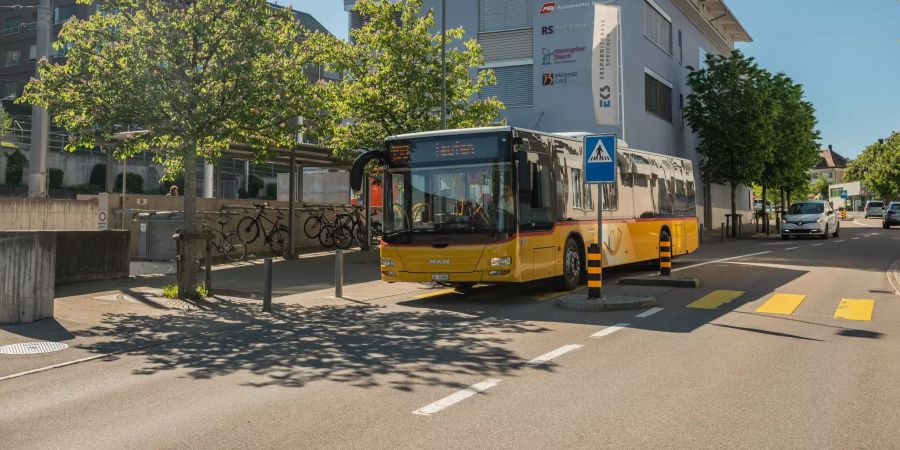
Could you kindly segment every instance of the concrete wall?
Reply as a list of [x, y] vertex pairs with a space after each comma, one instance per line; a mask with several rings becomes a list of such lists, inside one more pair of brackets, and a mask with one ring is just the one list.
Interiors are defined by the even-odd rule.
[[9, 231], [21, 230], [25, 231], [46, 230], [97, 230], [98, 205], [96, 200], [70, 200], [36, 199], [8, 197], [0, 197], [0, 230]]
[[45, 318], [53, 318], [54, 284], [54, 273], [56, 238], [53, 232], [0, 232], [0, 297], [0, 324], [28, 323]]
[[130, 233], [123, 231], [60, 231], [55, 233], [56, 237], [56, 257], [55, 266], [56, 276], [55, 281], [57, 285], [75, 282], [106, 279], [127, 278], [129, 274], [129, 245]]

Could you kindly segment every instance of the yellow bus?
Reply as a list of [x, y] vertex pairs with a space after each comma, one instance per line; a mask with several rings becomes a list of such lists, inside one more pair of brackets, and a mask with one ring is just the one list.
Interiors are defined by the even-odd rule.
[[465, 288], [477, 283], [515, 283], [556, 278], [563, 289], [574, 290], [586, 277], [585, 248], [596, 241], [597, 197], [603, 193], [603, 266], [659, 260], [659, 241], [664, 234], [672, 240], [672, 257], [692, 252], [699, 246], [699, 226], [696, 214], [694, 174], [690, 160], [627, 148], [620, 140], [616, 158], [617, 184], [585, 185], [582, 133], [553, 134], [512, 127], [486, 127], [399, 135], [387, 138], [384, 150], [367, 152], [358, 158], [351, 173], [351, 185], [359, 189], [364, 166], [375, 158], [384, 165], [384, 233], [381, 244], [381, 278], [387, 282], [440, 282]]

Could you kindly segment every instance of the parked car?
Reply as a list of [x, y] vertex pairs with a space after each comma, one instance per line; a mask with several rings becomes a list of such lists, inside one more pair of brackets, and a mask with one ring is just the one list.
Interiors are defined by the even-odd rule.
[[894, 225], [900, 225], [900, 202], [896, 201], [890, 202], [885, 211], [883, 217], [883, 228], [887, 229]]
[[840, 224], [830, 203], [825, 201], [817, 200], [807, 200], [791, 204], [786, 213], [780, 231], [782, 239], [788, 240], [793, 236], [816, 236], [826, 239], [830, 236], [838, 237]]
[[866, 203], [864, 211], [864, 217], [869, 218], [870, 216], [875, 217], [882, 217], [884, 213], [884, 202], [871, 200]]

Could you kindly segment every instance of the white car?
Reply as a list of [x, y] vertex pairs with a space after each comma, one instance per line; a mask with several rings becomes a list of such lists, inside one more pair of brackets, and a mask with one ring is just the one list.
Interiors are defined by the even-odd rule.
[[781, 237], [786, 240], [793, 236], [816, 236], [826, 239], [830, 236], [838, 237], [840, 224], [830, 203], [819, 200], [808, 200], [791, 204], [781, 225]]
[[884, 202], [880, 201], [876, 201], [867, 201], [864, 210], [864, 217], [868, 218], [872, 216], [881, 218], [884, 214]]

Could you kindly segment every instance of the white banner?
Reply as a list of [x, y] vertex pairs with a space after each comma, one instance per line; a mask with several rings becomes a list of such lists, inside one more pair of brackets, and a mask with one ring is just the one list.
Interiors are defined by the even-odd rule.
[[618, 6], [596, 4], [594, 12], [594, 26], [592, 52], [592, 88], [594, 111], [594, 116], [597, 124], [604, 125], [619, 125], [618, 110], [619, 112], [618, 55], [619, 15]]

